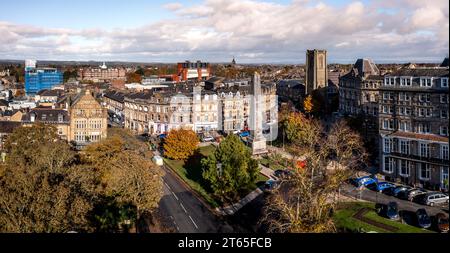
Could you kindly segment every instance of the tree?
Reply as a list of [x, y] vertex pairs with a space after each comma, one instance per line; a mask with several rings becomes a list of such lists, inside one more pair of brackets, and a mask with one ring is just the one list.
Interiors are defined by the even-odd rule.
[[203, 170], [202, 174], [204, 179], [209, 182], [215, 196], [223, 202], [229, 201], [231, 202], [239, 198], [240, 194], [252, 188], [255, 184], [258, 173], [259, 173], [257, 161], [251, 158], [250, 150], [244, 145], [236, 135], [228, 135], [220, 144], [215, 153], [206, 158], [202, 159], [201, 163]]
[[310, 95], [308, 95], [304, 101], [304, 111], [309, 114], [313, 112], [313, 107], [312, 96]]
[[[335, 124], [327, 135], [322, 138], [308, 138], [312, 136], [319, 136], [322, 128], [314, 126], [308, 127], [301, 131], [310, 133], [299, 135], [289, 149], [295, 158], [291, 162], [291, 175], [281, 181], [281, 185], [268, 200], [264, 211], [265, 215], [261, 222], [268, 224], [270, 232], [334, 232], [335, 228], [332, 218], [332, 213], [337, 204], [337, 194], [340, 187], [345, 181], [367, 158], [359, 135], [352, 131], [344, 122], [340, 121]], [[300, 159], [302, 166], [297, 166]], [[307, 124], [314, 123], [308, 120]]]
[[116, 130], [116, 134], [101, 142], [92, 144], [85, 149], [82, 159], [86, 165], [96, 169], [100, 173], [101, 191], [106, 197], [113, 197], [119, 206], [126, 207], [131, 206], [135, 208], [137, 216], [136, 219], [140, 219], [145, 213], [150, 213], [157, 207], [162, 195], [162, 184], [161, 175], [159, 171], [150, 160], [145, 158], [132, 142], [123, 137], [129, 137], [129, 132], [122, 130]]
[[160, 173], [149, 160], [144, 157], [141, 152], [131, 140], [126, 138], [129, 133], [118, 130], [107, 139], [87, 147], [80, 153], [71, 150], [69, 144], [58, 137], [55, 127], [38, 124], [29, 127], [17, 128], [8, 138], [5, 144], [5, 149], [7, 156], [5, 163], [0, 165], [0, 187], [3, 191], [0, 195], [0, 232], [66, 232], [74, 230], [80, 232], [110, 232], [119, 231], [125, 220], [138, 220], [155, 209], [162, 195], [162, 182]]
[[310, 147], [317, 143], [322, 131], [322, 127], [320, 123], [316, 120], [306, 118], [302, 113], [292, 112], [287, 118], [284, 122], [284, 127], [288, 141], [300, 147]]
[[69, 70], [65, 70], [67, 71], [64, 71], [63, 78], [64, 82], [66, 82], [70, 79], [73, 78], [77, 78], [78, 76], [77, 70], [72, 70], [74, 71]]
[[5, 145], [5, 150], [8, 154], [0, 176], [0, 187], [3, 191], [0, 195], [0, 231], [5, 232], [67, 232], [71, 230], [92, 232], [92, 228], [89, 224], [88, 214], [93, 207], [93, 203], [97, 195], [93, 186], [95, 179], [95, 171], [84, 169], [80, 167], [74, 167], [75, 153], [71, 151], [69, 145], [58, 138], [54, 127], [49, 127], [42, 125], [36, 125], [32, 127], [17, 128], [8, 138]]
[[163, 147], [165, 152], [164, 151], [164, 155], [169, 158], [175, 160], [185, 160], [194, 154], [195, 150], [197, 150], [198, 146], [199, 140], [196, 134], [191, 130], [181, 129], [177, 130], [173, 129], [169, 133], [167, 137], [164, 141]]
[[127, 73], [126, 76], [127, 83], [141, 83], [142, 79], [142, 76], [140, 74], [134, 73]]

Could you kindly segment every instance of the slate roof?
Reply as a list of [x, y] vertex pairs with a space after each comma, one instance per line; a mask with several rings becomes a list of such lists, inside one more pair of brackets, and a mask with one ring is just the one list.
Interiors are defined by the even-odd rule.
[[21, 126], [21, 122], [5, 121], [0, 121], [0, 133], [7, 134], [9, 134], [13, 132], [15, 128], [19, 127]]
[[448, 77], [449, 75], [449, 69], [447, 68], [417, 68], [415, 69], [400, 69], [392, 73], [388, 74], [388, 76], [404, 76], [423, 77]]
[[[35, 116], [35, 122], [52, 123], [68, 123], [70, 120], [69, 115], [67, 111], [61, 109], [41, 108], [35, 108], [33, 109], [27, 113], [22, 116], [22, 121], [25, 122], [31, 122], [31, 115], [34, 114]], [[59, 115], [62, 115], [62, 121], [60, 121]]]

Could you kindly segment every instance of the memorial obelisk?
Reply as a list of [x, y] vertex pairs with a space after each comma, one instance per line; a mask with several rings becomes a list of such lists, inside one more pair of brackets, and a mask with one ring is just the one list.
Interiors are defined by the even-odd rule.
[[250, 124], [250, 135], [249, 142], [251, 145], [253, 155], [259, 155], [267, 153], [266, 140], [262, 132], [263, 126], [263, 119], [262, 115], [263, 107], [263, 98], [261, 92], [261, 81], [259, 73], [255, 72], [252, 81], [251, 91], [251, 95]]

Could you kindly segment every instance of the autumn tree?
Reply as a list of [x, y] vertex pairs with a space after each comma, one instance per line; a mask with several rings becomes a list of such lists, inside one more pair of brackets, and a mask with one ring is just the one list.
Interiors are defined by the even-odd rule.
[[310, 95], [308, 95], [305, 99], [303, 103], [304, 111], [309, 114], [313, 112], [313, 105], [312, 96]]
[[0, 195], [0, 232], [67, 232], [71, 230], [82, 231], [92, 231], [88, 217], [97, 196], [95, 189], [95, 171], [73, 166], [75, 155], [66, 142], [59, 140], [55, 128], [42, 125], [36, 125], [32, 127], [18, 128], [9, 136], [5, 144], [5, 150], [7, 154], [6, 162], [2, 166], [2, 172], [0, 176], [0, 187], [3, 191]]
[[140, 74], [134, 73], [127, 73], [126, 76], [127, 83], [141, 83], [142, 79], [142, 76]]
[[164, 141], [163, 147], [165, 156], [171, 159], [178, 160], [185, 160], [194, 154], [195, 150], [197, 150], [198, 146], [199, 140], [196, 134], [192, 130], [180, 129], [179, 130], [173, 129], [168, 134], [168, 135]]
[[[323, 129], [319, 123], [308, 120], [297, 125], [310, 126], [298, 130], [303, 133], [295, 135], [289, 150], [294, 157], [290, 164], [291, 176], [281, 179], [281, 185], [268, 200], [264, 211], [265, 215], [261, 222], [269, 225], [269, 232], [334, 232], [335, 228], [332, 218], [332, 211], [336, 208], [338, 190], [348, 177], [355, 173], [356, 169], [365, 161], [366, 155], [359, 135], [351, 130], [343, 121], [337, 122], [331, 129], [329, 133], [323, 133]], [[300, 159], [302, 166], [298, 166]]]
[[121, 208], [135, 208], [136, 214], [136, 220], [138, 220], [146, 214], [150, 213], [157, 207], [162, 195], [162, 184], [161, 175], [159, 171], [149, 159], [144, 157], [140, 152], [129, 138], [130, 133], [125, 130], [116, 130], [116, 134], [112, 134], [109, 138], [101, 142], [92, 144], [85, 149], [81, 158], [85, 166], [95, 168], [100, 174], [100, 190], [105, 198], [114, 198], [114, 202]]
[[250, 150], [244, 145], [236, 135], [229, 135], [221, 142], [219, 146], [213, 154], [206, 158], [202, 159], [203, 177], [206, 181], [210, 183], [211, 187], [214, 192], [215, 196], [223, 202], [231, 202], [238, 199], [241, 193], [245, 192], [254, 187], [258, 173], [259, 173], [257, 161], [251, 158]]
[[8, 138], [5, 144], [6, 160], [0, 167], [0, 187], [3, 191], [0, 195], [0, 232], [66, 232], [74, 230], [80, 232], [92, 232], [96, 231], [111, 232], [119, 231], [123, 226], [125, 220], [136, 220], [153, 211], [157, 205], [162, 195], [162, 187], [161, 176], [150, 160], [144, 157], [140, 151], [129, 137], [127, 132], [117, 132], [103, 141], [87, 147], [80, 153], [71, 150], [66, 141], [60, 140], [55, 127], [38, 124], [29, 127], [17, 128]]

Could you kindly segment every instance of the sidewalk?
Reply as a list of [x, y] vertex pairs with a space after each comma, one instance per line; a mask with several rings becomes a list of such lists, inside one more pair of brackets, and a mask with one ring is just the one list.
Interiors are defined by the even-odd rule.
[[247, 204], [263, 193], [263, 191], [259, 188], [257, 188], [257, 189], [250, 193], [245, 197], [238, 202], [229, 206], [221, 208], [216, 208], [216, 211], [222, 215], [232, 215], [238, 211]]
[[260, 169], [261, 167], [260, 173], [267, 177], [272, 179], [276, 179], [275, 174], [274, 176], [274, 171], [272, 169], [268, 168], [261, 164], [259, 164]]

